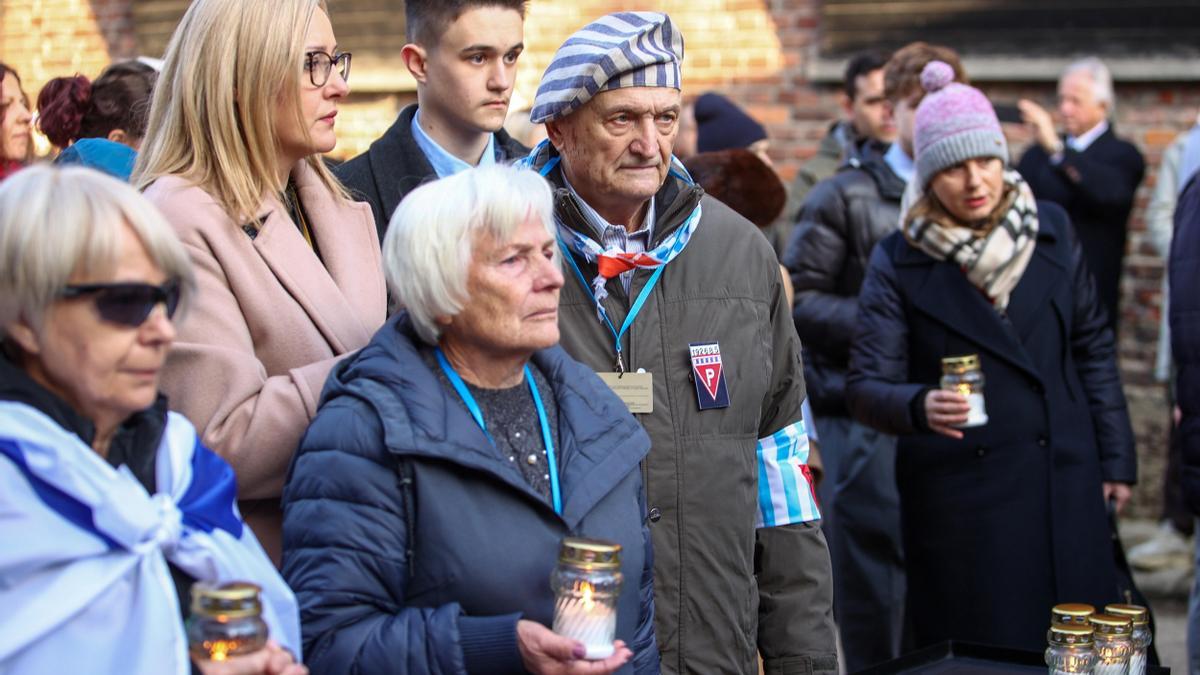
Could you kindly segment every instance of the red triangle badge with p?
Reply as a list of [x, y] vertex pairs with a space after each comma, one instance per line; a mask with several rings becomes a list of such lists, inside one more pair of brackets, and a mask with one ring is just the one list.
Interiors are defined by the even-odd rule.
[[730, 406], [729, 397], [719, 344], [713, 343], [690, 343], [689, 349], [695, 387], [700, 410], [723, 408]]

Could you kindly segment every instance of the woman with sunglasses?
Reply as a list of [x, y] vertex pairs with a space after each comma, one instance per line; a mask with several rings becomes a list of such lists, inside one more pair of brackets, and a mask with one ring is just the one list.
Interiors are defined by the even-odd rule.
[[12, 68], [0, 61], [0, 182], [27, 164], [32, 154], [31, 129], [31, 116], [28, 98], [22, 89], [20, 78]]
[[[11, 618], [0, 633], [0, 673], [83, 673], [188, 674], [194, 667], [204, 674], [305, 674], [286, 648], [300, 654], [299, 621], [294, 597], [238, 513], [233, 472], [226, 463], [198, 442], [194, 428], [183, 416], [170, 412], [158, 389], [159, 375], [176, 333], [172, 321], [190, 301], [195, 284], [187, 254], [159, 213], [128, 185], [89, 169], [28, 168], [0, 185], [0, 457], [0, 603]], [[190, 662], [184, 627], [192, 584], [250, 581], [263, 588], [263, 615], [275, 641], [259, 652], [222, 662]]]
[[242, 509], [272, 557], [278, 560], [281, 515], [278, 504], [287, 468], [302, 434], [314, 414], [327, 375], [340, 357], [365, 345], [386, 316], [386, 298], [377, 237], [369, 206], [352, 202], [319, 157], [335, 147], [334, 123], [339, 102], [348, 93], [349, 54], [339, 52], [323, 0], [252, 2], [241, 0], [198, 0], [191, 4], [169, 44], [133, 181], [166, 216], [185, 245], [197, 270], [198, 297], [165, 368], [163, 385], [173, 406], [197, 425], [206, 444], [228, 460], [237, 473]]

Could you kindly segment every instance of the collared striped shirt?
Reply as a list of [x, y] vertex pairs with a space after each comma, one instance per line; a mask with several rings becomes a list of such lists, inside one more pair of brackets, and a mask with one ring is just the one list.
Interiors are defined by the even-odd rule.
[[[632, 234], [623, 226], [610, 223], [605, 219], [575, 191], [563, 171], [564, 185], [576, 199], [580, 206], [583, 217], [591, 227], [598, 243], [607, 251], [615, 250], [631, 253], [643, 253], [650, 249], [654, 220], [655, 200], [652, 196], [647, 207], [643, 222], [643, 227]], [[629, 294], [634, 269], [621, 274], [620, 278], [624, 289]]]

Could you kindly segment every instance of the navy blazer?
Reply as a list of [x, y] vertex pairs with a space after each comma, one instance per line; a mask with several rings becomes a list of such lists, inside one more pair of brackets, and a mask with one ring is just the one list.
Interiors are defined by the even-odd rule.
[[1081, 153], [1066, 146], [1061, 164], [1053, 164], [1043, 149], [1035, 144], [1022, 157], [1017, 170], [1028, 182], [1037, 198], [1057, 203], [1065, 209], [1078, 235], [1089, 267], [1095, 275], [1100, 300], [1108, 315], [1109, 324], [1115, 331], [1119, 320], [1118, 303], [1128, 223], [1137, 189], [1145, 174], [1145, 159], [1134, 145], [1118, 138], [1110, 127]]
[[[412, 135], [411, 125], [418, 107], [415, 103], [402, 110], [394, 124], [363, 153], [335, 167], [332, 171], [345, 185], [356, 200], [368, 203], [372, 209], [381, 243], [384, 238], [390, 219], [396, 208], [406, 195], [420, 185], [437, 178], [435, 171]], [[496, 159], [502, 162], [510, 162], [525, 156], [530, 151], [501, 129], [496, 132]]]

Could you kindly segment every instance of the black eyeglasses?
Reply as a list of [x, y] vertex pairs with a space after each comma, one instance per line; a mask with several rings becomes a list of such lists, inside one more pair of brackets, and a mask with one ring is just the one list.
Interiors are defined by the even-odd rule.
[[336, 66], [343, 81], [348, 81], [350, 73], [351, 59], [352, 55], [348, 52], [343, 52], [333, 56], [320, 50], [306, 53], [305, 62], [305, 68], [314, 87], [323, 87], [327, 82], [334, 66]]
[[60, 294], [61, 298], [70, 299], [93, 295], [94, 304], [101, 318], [106, 321], [134, 328], [141, 326], [157, 305], [161, 303], [165, 305], [168, 318], [173, 316], [179, 304], [181, 293], [181, 286], [178, 279], [172, 279], [160, 286], [156, 286], [144, 283], [117, 283], [72, 285], [66, 286]]

